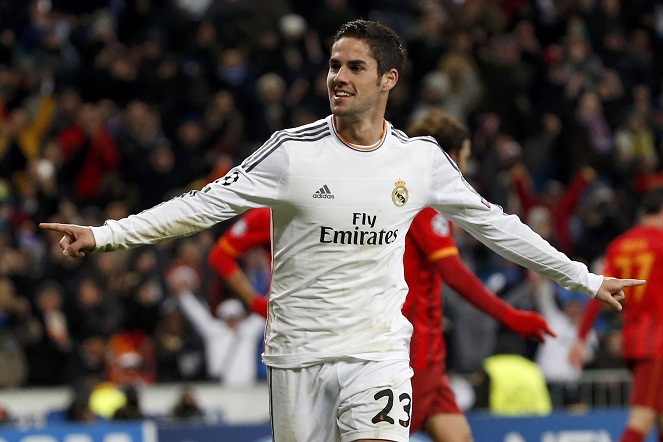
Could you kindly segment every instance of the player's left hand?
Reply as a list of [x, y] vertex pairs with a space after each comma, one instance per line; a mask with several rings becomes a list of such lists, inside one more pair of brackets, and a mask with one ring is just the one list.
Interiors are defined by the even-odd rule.
[[524, 339], [529, 339], [534, 338], [541, 342], [545, 342], [545, 334], [556, 338], [556, 335], [549, 327], [545, 319], [539, 314], [535, 312], [511, 309], [505, 317], [503, 322], [512, 330], [520, 335]]
[[611, 277], [604, 277], [603, 282], [598, 290], [595, 298], [607, 304], [617, 311], [622, 311], [622, 306], [620, 301], [626, 297], [623, 291], [625, 287], [637, 286], [645, 284], [646, 280], [634, 279], [619, 279]]

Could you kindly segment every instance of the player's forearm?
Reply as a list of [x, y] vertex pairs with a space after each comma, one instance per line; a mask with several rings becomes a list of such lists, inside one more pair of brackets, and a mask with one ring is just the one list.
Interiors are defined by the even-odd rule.
[[436, 266], [447, 284], [476, 307], [484, 312], [501, 321], [510, 306], [487, 289], [483, 284], [479, 278], [466, 267], [458, 255], [454, 255], [442, 259], [436, 262]]
[[515, 215], [505, 215], [500, 208], [493, 206], [488, 210], [477, 206], [466, 210], [458, 216], [451, 213], [451, 219], [491, 249], [505, 258], [545, 276], [568, 290], [585, 294], [591, 297], [595, 297], [603, 281], [603, 277], [589, 272], [586, 265], [572, 260], [552, 246], [539, 235], [534, 232]]
[[202, 192], [191, 192], [165, 202], [152, 208], [120, 220], [107, 220], [103, 226], [92, 228], [96, 244], [95, 251], [103, 251], [122, 250], [190, 235], [205, 229], [236, 214], [230, 207]]
[[494, 251], [507, 259], [547, 277], [569, 290], [595, 297], [603, 283], [603, 276], [591, 274], [583, 263], [573, 261], [552, 246], [514, 215], [506, 215], [500, 207], [490, 203], [483, 198], [463, 179], [455, 179], [443, 157], [436, 157], [434, 164], [434, 178], [431, 183], [432, 197], [431, 205], [449, 220], [463, 228]]

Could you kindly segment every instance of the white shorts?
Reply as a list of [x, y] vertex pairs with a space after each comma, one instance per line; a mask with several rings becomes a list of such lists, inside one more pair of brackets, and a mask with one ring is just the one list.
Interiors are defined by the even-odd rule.
[[407, 442], [409, 438], [411, 404], [411, 378], [413, 373], [408, 361], [367, 361], [356, 359], [345, 359], [337, 362], [320, 364], [300, 369], [287, 369], [269, 368], [268, 375], [270, 395], [270, 410], [274, 442], [349, 442], [361, 439], [374, 439], [401, 442]]

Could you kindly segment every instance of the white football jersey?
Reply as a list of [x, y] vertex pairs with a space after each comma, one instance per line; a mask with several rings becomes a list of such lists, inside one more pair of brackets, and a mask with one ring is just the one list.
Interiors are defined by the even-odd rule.
[[272, 207], [273, 276], [270, 294], [264, 360], [267, 365], [280, 368], [297, 368], [341, 357], [353, 357], [370, 360], [408, 359], [412, 327], [400, 312], [408, 291], [403, 274], [403, 255], [406, 233], [414, 217], [423, 207], [431, 206], [504, 257], [547, 276], [568, 289], [594, 296], [602, 281], [602, 276], [589, 273], [585, 265], [571, 260], [551, 246], [513, 215], [505, 215], [500, 207], [487, 202], [465, 181], [454, 163], [431, 137], [409, 137], [385, 122], [382, 138], [374, 146], [356, 146], [345, 141], [335, 130], [333, 116], [311, 124], [276, 132], [263, 146], [224, 176], [199, 191], [192, 191], [140, 213], [118, 221], [108, 220], [103, 227], [93, 228], [98, 251], [118, 250], [189, 235], [255, 207]]

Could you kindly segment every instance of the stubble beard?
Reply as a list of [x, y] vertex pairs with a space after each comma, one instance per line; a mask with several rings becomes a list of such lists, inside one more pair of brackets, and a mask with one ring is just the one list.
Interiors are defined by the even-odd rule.
[[362, 108], [361, 103], [354, 103], [349, 106], [331, 106], [331, 111], [334, 116], [342, 119], [348, 122], [354, 122], [361, 121], [363, 117], [366, 113], [366, 109]]

